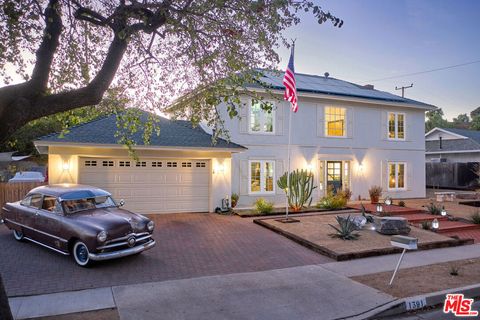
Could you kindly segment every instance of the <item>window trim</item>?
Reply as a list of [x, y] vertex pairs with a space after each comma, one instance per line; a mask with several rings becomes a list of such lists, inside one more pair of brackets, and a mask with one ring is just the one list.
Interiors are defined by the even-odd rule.
[[[348, 138], [348, 107], [327, 105], [328, 106], [324, 106], [323, 115], [324, 136], [327, 138], [336, 138], [343, 139]], [[342, 136], [330, 135], [328, 134], [327, 117], [327, 108], [338, 108], [343, 109], [345, 110], [344, 125], [344, 133]]]
[[[387, 139], [391, 141], [405, 141], [406, 139], [406, 113], [402, 112], [389, 112], [391, 111], [387, 112]], [[389, 118], [391, 114], [394, 114], [395, 118], [394, 124], [395, 128], [395, 136], [394, 138], [390, 138]], [[398, 138], [398, 115], [403, 115], [403, 138]]]
[[[387, 164], [387, 187], [388, 191], [403, 191], [407, 190], [407, 182], [408, 184], [407, 177], [407, 162], [403, 161], [388, 161]], [[405, 165], [404, 166], [404, 174], [403, 172], [404, 178], [404, 186], [401, 188], [398, 187], [398, 166], [401, 164]], [[391, 163], [395, 165], [395, 184], [397, 187], [391, 188], [390, 185], [389, 181], [390, 177], [390, 167]]]
[[[274, 101], [270, 100], [265, 100], [265, 102], [273, 104], [271, 113], [272, 115], [272, 132], [262, 131], [252, 131], [251, 124], [252, 124], [251, 120], [253, 101], [251, 101], [249, 105], [247, 117], [248, 117], [248, 133], [254, 135], [275, 135], [276, 129], [276, 106]], [[265, 114], [267, 112], [262, 109], [261, 110], [261, 114]], [[260, 126], [261, 128], [264, 124], [261, 120]]]
[[[275, 160], [269, 159], [253, 159], [248, 161], [248, 194], [251, 195], [274, 195], [276, 192], [276, 173]], [[255, 162], [260, 162], [260, 191], [252, 191], [251, 188], [251, 164]], [[269, 162], [273, 164], [273, 190], [271, 191], [264, 191], [266, 182], [266, 176], [264, 175], [265, 171], [263, 163], [268, 163]]]

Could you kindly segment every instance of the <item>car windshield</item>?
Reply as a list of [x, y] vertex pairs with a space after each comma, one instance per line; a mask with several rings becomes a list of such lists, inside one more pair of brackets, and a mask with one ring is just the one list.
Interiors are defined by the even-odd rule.
[[116, 207], [117, 205], [113, 199], [109, 196], [101, 196], [93, 198], [86, 198], [74, 200], [67, 200], [63, 201], [63, 205], [65, 213], [70, 214], [75, 213], [81, 211], [93, 209], [100, 208]]

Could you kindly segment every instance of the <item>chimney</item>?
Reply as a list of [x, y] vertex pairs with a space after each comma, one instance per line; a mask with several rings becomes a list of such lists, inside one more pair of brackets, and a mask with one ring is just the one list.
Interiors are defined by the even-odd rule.
[[374, 89], [374, 85], [370, 84], [367, 84], [363, 86], [365, 89], [373, 90]]

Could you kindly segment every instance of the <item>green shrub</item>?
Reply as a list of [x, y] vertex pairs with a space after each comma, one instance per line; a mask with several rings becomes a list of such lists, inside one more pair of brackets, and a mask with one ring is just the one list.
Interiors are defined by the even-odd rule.
[[341, 192], [335, 195], [333, 191], [333, 188], [329, 187], [327, 190], [327, 195], [320, 200], [317, 204], [316, 207], [318, 208], [331, 210], [338, 209], [342, 208], [346, 206], [348, 199], [345, 197], [349, 195], [348, 194]]
[[422, 223], [421, 221], [421, 228], [425, 230], [430, 230], [431, 228], [431, 222], [427, 221], [423, 221]]
[[476, 212], [471, 215], [471, 219], [474, 224], [480, 224], [480, 214], [478, 211]]
[[349, 216], [345, 219], [343, 219], [339, 216], [336, 217], [337, 223], [339, 224], [339, 228], [330, 224], [328, 225], [330, 226], [337, 232], [329, 235], [333, 238], [339, 238], [345, 240], [356, 240], [361, 235], [353, 231], [357, 230], [356, 229], [356, 225], [353, 222], [353, 217], [352, 219], [349, 214]]
[[442, 207], [435, 205], [432, 201], [430, 204], [426, 206], [426, 208], [429, 214], [436, 215], [441, 215]]
[[461, 269], [457, 266], [453, 265], [450, 268], [450, 275], [454, 276], [458, 276], [459, 274], [459, 269]]
[[234, 208], [235, 208], [237, 204], [239, 199], [239, 195], [235, 193], [232, 193], [231, 198], [231, 207]]
[[273, 203], [268, 201], [263, 198], [259, 198], [254, 202], [255, 210], [259, 213], [264, 214], [268, 214], [272, 212], [273, 210]]
[[352, 195], [352, 191], [348, 188], [345, 188], [341, 190], [340, 193], [347, 201], [350, 200]]
[[406, 205], [405, 201], [402, 200], [398, 202], [398, 206], [403, 207], [407, 206]]

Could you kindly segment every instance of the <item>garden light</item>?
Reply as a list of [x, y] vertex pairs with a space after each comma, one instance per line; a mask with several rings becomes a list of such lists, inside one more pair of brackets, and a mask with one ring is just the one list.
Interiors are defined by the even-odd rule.
[[376, 205], [376, 211], [379, 212], [383, 212], [383, 205], [379, 203], [379, 204]]
[[441, 216], [446, 216], [447, 215], [447, 211], [446, 211], [445, 207], [442, 207], [441, 214]]
[[439, 226], [439, 221], [436, 219], [435, 218], [432, 222], [432, 228], [434, 231], [438, 230]]
[[384, 202], [386, 204], [384, 205], [390, 206], [392, 203], [392, 199], [389, 197], [387, 197]]

